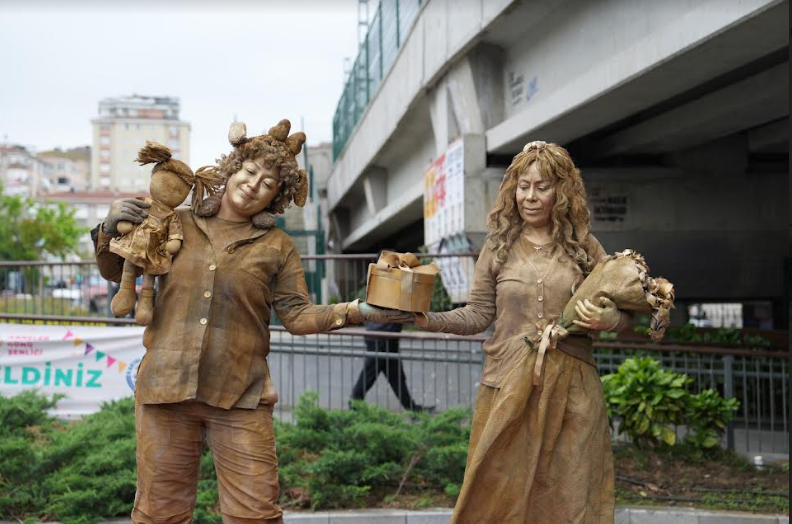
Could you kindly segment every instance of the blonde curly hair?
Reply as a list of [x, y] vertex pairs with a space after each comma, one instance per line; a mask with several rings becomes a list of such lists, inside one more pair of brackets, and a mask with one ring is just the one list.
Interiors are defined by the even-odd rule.
[[498, 262], [505, 263], [510, 249], [521, 233], [523, 225], [516, 202], [516, 191], [519, 179], [534, 163], [543, 179], [552, 180], [555, 185], [555, 200], [551, 211], [552, 233], [555, 242], [559, 244], [567, 255], [580, 267], [584, 274], [588, 274], [596, 263], [586, 252], [580, 244], [588, 237], [590, 226], [590, 213], [587, 205], [584, 185], [580, 172], [576, 167], [566, 149], [556, 144], [541, 142], [531, 142], [524, 147], [523, 151], [516, 155], [505, 173], [494, 205], [487, 218], [487, 247], [493, 251]]

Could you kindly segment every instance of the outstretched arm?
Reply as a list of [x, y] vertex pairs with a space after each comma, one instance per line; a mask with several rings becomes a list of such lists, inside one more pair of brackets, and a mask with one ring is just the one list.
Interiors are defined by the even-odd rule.
[[416, 325], [430, 331], [451, 333], [459, 335], [471, 335], [479, 333], [488, 328], [495, 318], [496, 312], [496, 288], [495, 277], [493, 273], [493, 256], [492, 251], [484, 247], [475, 266], [475, 274], [469, 300], [466, 306], [448, 312], [419, 314], [416, 317]]
[[360, 322], [359, 314], [355, 303], [343, 303], [332, 305], [316, 305], [311, 302], [309, 297], [303, 268], [299, 255], [296, 250], [292, 247], [273, 282], [273, 306], [284, 326], [291, 334], [298, 335], [321, 333], [341, 328], [352, 323]]

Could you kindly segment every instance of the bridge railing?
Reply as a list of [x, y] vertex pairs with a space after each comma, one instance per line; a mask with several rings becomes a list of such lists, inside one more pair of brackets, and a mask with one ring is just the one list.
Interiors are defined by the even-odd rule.
[[421, 7], [428, 0], [381, 0], [370, 24], [365, 38], [360, 44], [358, 56], [353, 64], [333, 118], [333, 159], [337, 158], [345, 146], [351, 134], [373, 96], [392, 65], [409, 31], [416, 19]]

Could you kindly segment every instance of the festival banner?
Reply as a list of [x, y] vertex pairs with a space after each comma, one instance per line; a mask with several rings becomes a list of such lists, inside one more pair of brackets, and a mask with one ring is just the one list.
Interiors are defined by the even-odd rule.
[[59, 393], [66, 395], [50, 413], [59, 418], [74, 418], [98, 411], [103, 403], [133, 395], [137, 368], [145, 351], [142, 343], [143, 327], [110, 327], [44, 326], [13, 324], [0, 324], [0, 395], [10, 396], [26, 390], [35, 390], [48, 395]]

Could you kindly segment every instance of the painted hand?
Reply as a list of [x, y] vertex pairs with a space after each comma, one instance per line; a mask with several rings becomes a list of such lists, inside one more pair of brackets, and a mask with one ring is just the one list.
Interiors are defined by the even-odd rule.
[[415, 320], [415, 316], [413, 313], [376, 307], [365, 302], [359, 302], [358, 307], [361, 315], [364, 321], [388, 323], [413, 323]]
[[102, 229], [105, 234], [111, 236], [119, 235], [118, 224], [123, 221], [139, 224], [148, 216], [148, 209], [150, 204], [140, 199], [131, 198], [119, 199], [113, 202], [107, 216], [104, 220], [102, 225]]
[[620, 321], [621, 315], [614, 302], [604, 296], [600, 300], [600, 306], [596, 305], [587, 299], [577, 302], [575, 309], [580, 320], [573, 320], [573, 323], [587, 329], [599, 331], [610, 331], [616, 328]]

